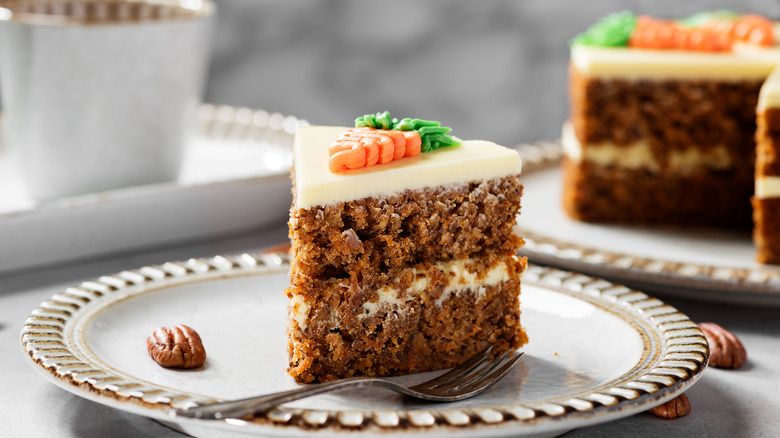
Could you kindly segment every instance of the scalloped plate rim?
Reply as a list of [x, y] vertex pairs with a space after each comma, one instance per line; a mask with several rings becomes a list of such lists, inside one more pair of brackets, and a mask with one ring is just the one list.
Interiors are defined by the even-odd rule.
[[[688, 352], [702, 357], [687, 364], [691, 374], [668, 385], [659, 384], [655, 392], [638, 392], [635, 398], [616, 399], [616, 403], [610, 406], [597, 404], [583, 412], [563, 406], [570, 410], [559, 416], [538, 412], [531, 419], [509, 418], [506, 409], [515, 408], [528, 409], [521, 404], [496, 405], [488, 407], [454, 408], [477, 412], [488, 410], [502, 410], [502, 420], [497, 424], [488, 424], [474, 420], [463, 426], [448, 425], [440, 418], [435, 420], [435, 429], [409, 425], [405, 429], [380, 427], [371, 423], [371, 416], [376, 410], [365, 411], [363, 423], [369, 435], [384, 436], [395, 433], [400, 436], [416, 435], [441, 436], [459, 433], [495, 436], [515, 436], [528, 433], [539, 434], [558, 433], [584, 426], [598, 424], [638, 413], [672, 398], [681, 393], [700, 378], [708, 360], [707, 342], [697, 328], [687, 327], [685, 337], [693, 336], [693, 340], [685, 341], [697, 347]], [[340, 424], [331, 424], [330, 428], [312, 430], [293, 425], [277, 424], [265, 418], [263, 424], [252, 423], [241, 425], [241, 421], [223, 422], [168, 417], [165, 404], [129, 399], [108, 391], [104, 393], [98, 392], [93, 382], [79, 383], [66, 373], [46, 366], [34, 358], [36, 351], [36, 331], [46, 311], [43, 304], [32, 312], [24, 326], [21, 335], [22, 347], [34, 368], [43, 376], [65, 390], [96, 402], [122, 410], [153, 418], [175, 429], [196, 435], [219, 429], [227, 432], [267, 434], [271, 433], [277, 436], [297, 436], [307, 432], [315, 432], [320, 436], [340, 436], [350, 428]], [[265, 275], [276, 273], [287, 266], [287, 254], [274, 254], [226, 256], [169, 263], [112, 274], [74, 288], [83, 288], [85, 284], [100, 285], [120, 291], [124, 288], [139, 288], [135, 291], [114, 298], [129, 299], [153, 290], [194, 282], [249, 275]], [[661, 330], [661, 322], [653, 324], [651, 316], [642, 316], [642, 311], [656, 309], [664, 310], [658, 315], [674, 316], [676, 324], [693, 324], [686, 316], [661, 301], [624, 287], [576, 273], [530, 265], [523, 282], [561, 293], [588, 302], [620, 316], [625, 323], [636, 324], [628, 316], [636, 313], [634, 317], [653, 329], [660, 339], [674, 339], [670, 332], [678, 329]], [[68, 323], [78, 323], [80, 314], [102, 300], [112, 298], [112, 291], [93, 298], [64, 319], [61, 332], [65, 332]], [[139, 284], [115, 285], [117, 279], [127, 279], [129, 274], [137, 275], [149, 269], [166, 273], [163, 277], [146, 279]], [[670, 354], [659, 344], [652, 353], [658, 357], [652, 364], [657, 365]], [[637, 380], [650, 374], [650, 364], [638, 370]], [[560, 403], [561, 396], [527, 403]], [[428, 409], [433, 413], [451, 410], [446, 408], [442, 410]], [[335, 411], [327, 414], [336, 419]], [[68, 349], [77, 357], [79, 352]], [[576, 288], [591, 291], [586, 294]], [[528, 275], [537, 276], [528, 280]]]

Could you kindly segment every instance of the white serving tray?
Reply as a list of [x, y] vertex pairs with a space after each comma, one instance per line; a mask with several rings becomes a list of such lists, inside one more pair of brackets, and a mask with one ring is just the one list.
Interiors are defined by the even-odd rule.
[[41, 266], [58, 264], [216, 235], [227, 235], [285, 222], [291, 201], [289, 170], [292, 160], [292, 138], [297, 126], [308, 123], [294, 117], [243, 108], [203, 105], [199, 112], [200, 123], [197, 138], [188, 148], [182, 172], [178, 181], [122, 189], [45, 202], [36, 202], [26, 197], [13, 171], [12, 162], [0, 146], [0, 275]]

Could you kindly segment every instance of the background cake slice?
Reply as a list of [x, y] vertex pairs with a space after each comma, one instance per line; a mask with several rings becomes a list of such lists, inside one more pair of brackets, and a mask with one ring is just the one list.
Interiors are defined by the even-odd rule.
[[780, 264], [780, 68], [776, 68], [770, 77], [764, 84], [760, 93], [757, 111], [755, 190], [753, 201], [754, 230], [753, 235], [757, 251], [756, 256], [758, 262]]
[[[777, 127], [780, 117], [772, 102], [778, 79], [766, 80], [780, 63], [780, 46], [776, 43], [777, 23], [756, 15], [741, 15], [726, 11], [715, 11], [677, 20], [658, 19], [625, 12], [610, 15], [573, 40], [570, 61], [570, 119], [564, 127], [562, 138], [565, 152], [563, 206], [569, 216], [579, 220], [597, 222], [749, 227], [754, 218], [758, 262], [780, 263], [780, 248], [774, 249], [774, 241], [779, 239], [780, 191], [772, 188], [780, 169], [775, 153], [780, 135]], [[759, 104], [759, 90], [764, 103]]]
[[[729, 34], [724, 46], [667, 45], [644, 41], [643, 31], [658, 38], [664, 32], [687, 41], [722, 35], [712, 30], [721, 25], [738, 26], [743, 17], [722, 12], [698, 15], [682, 21], [660, 20], [624, 12], [607, 17], [596, 28], [614, 38], [591, 42], [585, 33], [572, 44], [570, 61], [570, 119], [563, 136], [566, 148], [564, 206], [569, 215], [579, 220], [605, 222], [724, 225], [749, 226], [751, 222], [750, 198], [753, 190], [753, 170], [755, 158], [755, 110], [761, 85], [780, 60], [780, 50], [769, 40], [763, 45], [743, 41]], [[772, 25], [764, 18], [762, 24]], [[762, 17], [744, 16], [756, 20]]]
[[484, 141], [463, 141], [461, 145], [447, 147], [371, 167], [335, 173], [328, 169], [328, 149], [348, 127], [300, 127], [295, 138], [294, 197], [290, 220], [293, 260], [289, 290], [289, 373], [301, 382], [324, 381], [357, 375], [384, 376], [452, 367], [490, 344], [499, 352], [517, 348], [526, 342], [519, 311], [520, 277], [526, 262], [515, 255], [523, 240], [513, 233], [523, 188], [517, 178], [522, 165], [515, 151]]

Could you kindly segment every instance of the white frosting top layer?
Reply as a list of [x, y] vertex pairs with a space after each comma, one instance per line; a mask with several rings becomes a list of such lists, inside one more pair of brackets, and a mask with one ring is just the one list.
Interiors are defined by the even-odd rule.
[[339, 173], [332, 173], [328, 168], [328, 148], [347, 127], [304, 126], [297, 129], [294, 146], [294, 161], [296, 196], [296, 208], [310, 208], [316, 206], [350, 201], [371, 196], [386, 196], [396, 194], [406, 190], [502, 177], [521, 173], [522, 163], [517, 151], [486, 141], [473, 140], [465, 141], [459, 147], [445, 147], [410, 158], [404, 158], [381, 165]]
[[772, 73], [762, 86], [759, 95], [757, 107], [757, 113], [761, 113], [768, 108], [775, 108], [780, 107], [780, 67], [777, 67]]
[[[765, 48], [750, 44], [742, 44], [736, 43], [732, 52], [703, 52], [676, 50], [655, 50], [620, 47], [613, 48], [576, 45], [571, 48], [571, 63], [577, 71], [589, 77], [635, 79], [685, 79], [689, 78], [729, 80], [765, 79], [780, 62], [780, 45]], [[775, 33], [780, 35], [780, 27], [775, 26]]]

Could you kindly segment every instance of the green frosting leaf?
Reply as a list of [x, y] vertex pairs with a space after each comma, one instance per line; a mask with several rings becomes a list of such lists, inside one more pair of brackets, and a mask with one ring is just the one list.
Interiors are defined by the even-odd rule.
[[368, 114], [361, 117], [356, 118], [355, 123], [355, 127], [366, 127], [378, 129], [392, 129], [395, 120], [391, 119], [389, 111], [385, 111], [384, 113]]
[[636, 27], [637, 19], [636, 15], [629, 11], [625, 11], [610, 14], [591, 26], [584, 32], [578, 35], [571, 41], [571, 45], [581, 45], [611, 47], [616, 47], [627, 46], [629, 40], [632, 33]]
[[355, 123], [355, 127], [366, 127], [378, 129], [391, 129], [403, 131], [417, 131], [421, 139], [421, 152], [427, 152], [441, 147], [456, 146], [462, 143], [447, 134], [452, 130], [448, 127], [442, 127], [439, 121], [431, 121], [418, 119], [406, 118], [399, 120], [391, 117], [388, 110], [382, 113], [369, 114], [356, 118]]

